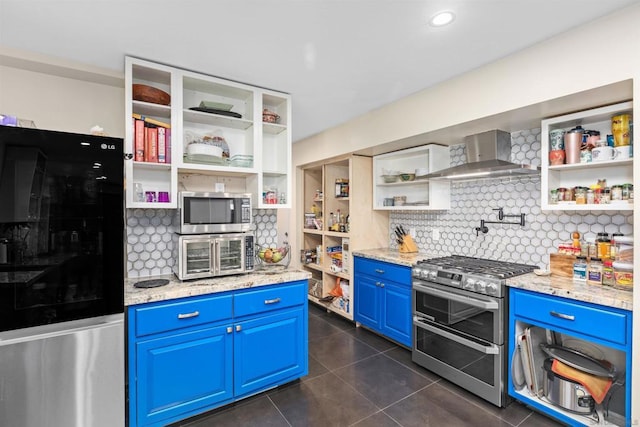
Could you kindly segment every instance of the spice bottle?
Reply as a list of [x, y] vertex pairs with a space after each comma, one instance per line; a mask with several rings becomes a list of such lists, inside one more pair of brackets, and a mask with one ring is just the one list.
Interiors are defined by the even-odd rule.
[[600, 258], [591, 258], [587, 271], [587, 282], [591, 284], [602, 284], [603, 266], [602, 262]]
[[597, 245], [597, 257], [601, 259], [606, 259], [610, 258], [610, 248], [611, 244], [607, 232], [597, 233], [596, 243]]
[[613, 262], [610, 260], [606, 260], [603, 262], [602, 275], [602, 284], [604, 285], [611, 286], [615, 285], [615, 278], [613, 266]]
[[587, 277], [587, 267], [586, 258], [582, 256], [577, 256], [573, 268], [573, 279], [577, 281], [586, 281]]

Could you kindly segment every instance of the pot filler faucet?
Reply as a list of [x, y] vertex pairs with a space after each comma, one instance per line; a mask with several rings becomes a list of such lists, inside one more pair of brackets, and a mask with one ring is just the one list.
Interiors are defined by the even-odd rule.
[[[525, 226], [525, 213], [515, 214], [504, 214], [503, 207], [492, 209], [498, 211], [498, 217], [499, 221], [487, 221], [481, 218], [480, 227], [475, 227], [476, 235], [479, 236], [479, 232], [482, 232], [484, 234], [488, 233], [488, 228], [485, 224], [509, 224], [516, 225]], [[505, 222], [504, 219], [508, 217], [520, 218], [520, 222]]]

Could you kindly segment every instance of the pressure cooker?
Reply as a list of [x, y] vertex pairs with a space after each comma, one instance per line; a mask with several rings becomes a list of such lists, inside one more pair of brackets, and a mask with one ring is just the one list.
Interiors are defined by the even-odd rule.
[[595, 405], [595, 401], [589, 392], [580, 384], [553, 372], [552, 369], [553, 358], [546, 358], [543, 365], [545, 376], [543, 383], [543, 391], [548, 400], [553, 404], [575, 413], [586, 414], [590, 414], [594, 411]]

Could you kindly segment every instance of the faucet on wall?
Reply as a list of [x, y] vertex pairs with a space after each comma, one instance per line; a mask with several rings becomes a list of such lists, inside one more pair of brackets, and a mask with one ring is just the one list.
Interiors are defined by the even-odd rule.
[[[492, 209], [498, 211], [498, 217], [499, 221], [488, 221], [481, 219], [480, 227], [475, 227], [476, 235], [479, 236], [480, 231], [484, 234], [488, 233], [488, 228], [485, 224], [510, 224], [524, 226], [525, 224], [525, 213], [515, 214], [504, 214], [503, 207]], [[504, 219], [508, 217], [515, 217], [521, 220], [518, 222], [505, 222]]]

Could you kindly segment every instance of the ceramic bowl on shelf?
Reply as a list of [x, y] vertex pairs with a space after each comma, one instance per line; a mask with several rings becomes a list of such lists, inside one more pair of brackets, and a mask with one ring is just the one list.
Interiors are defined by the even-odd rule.
[[394, 183], [398, 180], [399, 176], [400, 175], [381, 175], [383, 179], [384, 183]]
[[151, 86], [140, 84], [132, 84], [132, 97], [134, 100], [158, 104], [165, 105], [170, 105], [170, 95], [167, 93], [161, 90]]
[[280, 116], [274, 112], [271, 111], [267, 109], [263, 109], [263, 122], [268, 123], [276, 123], [280, 120]]
[[401, 173], [400, 176], [401, 181], [408, 182], [406, 181], [411, 181], [415, 180], [416, 174], [414, 173]]

